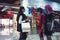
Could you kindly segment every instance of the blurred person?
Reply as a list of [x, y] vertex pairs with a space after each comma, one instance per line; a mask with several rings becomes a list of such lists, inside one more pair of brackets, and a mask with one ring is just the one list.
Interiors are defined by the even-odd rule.
[[44, 16], [43, 12], [42, 14], [43, 10], [42, 8], [39, 8], [38, 7], [37, 12], [36, 16], [34, 16], [36, 19], [36, 25], [37, 29], [40, 39], [40, 40], [44, 40], [43, 34], [43, 30], [44, 22]]
[[51, 30], [53, 18], [54, 17], [53, 14], [53, 10], [51, 6], [50, 5], [46, 5], [45, 7], [46, 15], [45, 13], [45, 18], [44, 29], [44, 33], [47, 37], [47, 40], [53, 40], [51, 38], [53, 31]]
[[17, 15], [17, 31], [20, 32], [20, 36], [19, 40], [26, 40], [27, 36], [27, 33], [29, 32], [22, 32], [22, 28], [21, 23], [29, 21], [29, 20], [25, 14], [24, 15], [25, 9], [24, 7], [20, 7], [19, 12]]
[[59, 32], [59, 27], [60, 29], [59, 24], [59, 14], [56, 12], [55, 11], [54, 18], [54, 26], [53, 30], [56, 32]]

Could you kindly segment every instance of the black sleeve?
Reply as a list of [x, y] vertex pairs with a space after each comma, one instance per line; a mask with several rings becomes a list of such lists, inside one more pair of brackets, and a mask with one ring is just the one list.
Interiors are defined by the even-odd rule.
[[20, 16], [20, 7], [17, 15], [16, 21], [18, 21]]
[[20, 16], [19, 12], [17, 15], [16, 21], [18, 21]]
[[54, 20], [54, 13], [52, 13], [51, 16], [52, 20]]

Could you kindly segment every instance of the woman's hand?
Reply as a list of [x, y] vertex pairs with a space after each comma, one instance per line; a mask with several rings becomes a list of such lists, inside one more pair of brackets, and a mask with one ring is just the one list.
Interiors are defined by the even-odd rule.
[[28, 22], [32, 21], [28, 18], [25, 20]]

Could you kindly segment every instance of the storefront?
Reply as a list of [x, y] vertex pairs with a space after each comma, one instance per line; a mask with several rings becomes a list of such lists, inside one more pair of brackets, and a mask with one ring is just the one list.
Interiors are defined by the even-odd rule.
[[[18, 31], [16, 30], [17, 28], [18, 27], [14, 25], [16, 25], [16, 17], [15, 19], [16, 16], [14, 15], [17, 15], [20, 5], [20, 1], [19, 0], [15, 1], [17, 0], [13, 1], [15, 0], [10, 1], [12, 0], [8, 1], [2, 0], [4, 1], [1, 0], [0, 3], [0, 35], [7, 35], [8, 36], [12, 34], [13, 34], [14, 31]], [[12, 36], [13, 36], [14, 35], [12, 35]]]

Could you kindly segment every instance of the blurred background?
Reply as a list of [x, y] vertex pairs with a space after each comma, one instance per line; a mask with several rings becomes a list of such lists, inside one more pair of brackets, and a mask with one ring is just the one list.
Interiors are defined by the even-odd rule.
[[[18, 40], [19, 38], [19, 32], [17, 32], [17, 24], [16, 20], [17, 14], [19, 10], [20, 5], [21, 6], [24, 6], [26, 11], [25, 12], [26, 16], [30, 17], [32, 21], [31, 22], [31, 33], [28, 37], [27, 40], [39, 40], [39, 37], [37, 32], [36, 23], [36, 19], [33, 18], [32, 12], [32, 8], [38, 9], [37, 8], [41, 7], [42, 9], [46, 9], [44, 8], [45, 6], [45, 5], [49, 4], [53, 9], [54, 11], [60, 14], [60, 0], [0, 0], [0, 40]], [[60, 37], [59, 39], [60, 35], [60, 30], [59, 29], [55, 30], [55, 31], [59, 30], [57, 33], [56, 31], [53, 35], [55, 36], [52, 36], [52, 40], [56, 40], [60, 40]], [[44, 35], [44, 39], [46, 40], [46, 37]], [[58, 39], [56, 38], [58, 37]], [[56, 37], [56, 35], [57, 35], [57, 36]], [[59, 35], [59, 36], [58, 36], [58, 35]]]

